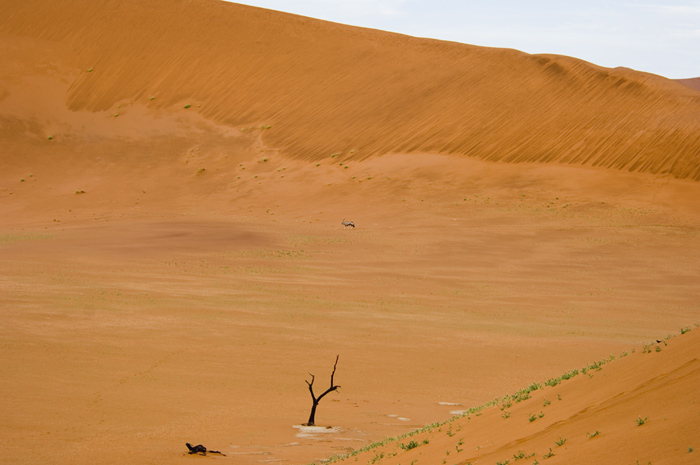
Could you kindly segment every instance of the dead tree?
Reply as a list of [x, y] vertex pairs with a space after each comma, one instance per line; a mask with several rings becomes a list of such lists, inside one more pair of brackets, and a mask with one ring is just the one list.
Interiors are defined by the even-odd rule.
[[317, 407], [321, 399], [329, 393], [338, 389], [341, 386], [334, 385], [334, 376], [336, 369], [339, 356], [338, 354], [334, 366], [333, 371], [330, 378], [330, 387], [324, 392], [317, 397], [315, 395], [313, 389], [313, 385], [315, 378], [313, 374], [309, 373], [311, 377], [311, 381], [306, 381], [312, 398], [313, 402], [308, 422], [303, 425], [308, 426], [315, 426], [315, 415]]
[[218, 454], [223, 456], [227, 455], [219, 451], [213, 450], [209, 450], [204, 446], [200, 444], [193, 447], [190, 443], [186, 443], [187, 448], [189, 449], [189, 453], [190, 455], [201, 454], [205, 456], [206, 456], [208, 452], [212, 454]]

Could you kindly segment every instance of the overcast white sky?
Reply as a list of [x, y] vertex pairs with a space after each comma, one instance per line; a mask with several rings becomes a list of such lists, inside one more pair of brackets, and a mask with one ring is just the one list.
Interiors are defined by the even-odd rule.
[[573, 56], [607, 67], [623, 66], [672, 78], [700, 77], [700, 0], [608, 0], [360, 0], [239, 0], [235, 2], [347, 24], [477, 45], [512, 48], [531, 53], [552, 53]]

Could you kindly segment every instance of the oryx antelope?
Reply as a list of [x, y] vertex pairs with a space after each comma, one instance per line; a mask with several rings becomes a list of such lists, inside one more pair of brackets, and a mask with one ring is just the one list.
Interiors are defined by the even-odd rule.
[[347, 221], [343, 220], [341, 223], [344, 227], [344, 229], [347, 229], [348, 227], [353, 228], [355, 228], [355, 225], [353, 221]]

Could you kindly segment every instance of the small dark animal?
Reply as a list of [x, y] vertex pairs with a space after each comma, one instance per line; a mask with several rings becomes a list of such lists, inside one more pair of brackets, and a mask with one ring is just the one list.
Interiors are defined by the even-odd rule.
[[225, 456], [222, 452], [218, 451], [211, 450], [207, 451], [206, 447], [200, 444], [200, 445], [193, 446], [189, 443], [186, 443], [186, 447], [187, 446], [189, 450], [189, 454], [196, 454], [200, 453], [205, 456], [206, 456], [208, 451], [211, 454], [217, 454]]
[[343, 220], [341, 223], [344, 227], [345, 229], [349, 227], [354, 228], [355, 228], [355, 225], [353, 221], [347, 221]]

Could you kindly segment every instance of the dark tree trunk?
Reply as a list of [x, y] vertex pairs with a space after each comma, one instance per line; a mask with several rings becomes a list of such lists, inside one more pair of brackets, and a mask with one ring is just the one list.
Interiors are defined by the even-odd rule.
[[308, 421], [305, 425], [311, 426], [315, 426], [315, 418], [316, 410], [318, 405], [318, 401], [316, 399], [313, 403]]
[[306, 381], [312, 398], [312, 406], [308, 422], [304, 425], [311, 426], [315, 426], [315, 416], [318, 404], [323, 397], [329, 393], [338, 389], [341, 386], [334, 385], [334, 376], [336, 369], [339, 355], [337, 355], [332, 374], [330, 380], [330, 386], [327, 390], [317, 397], [315, 395], [313, 389], [313, 385], [315, 378], [313, 374], [311, 374], [311, 381]]

